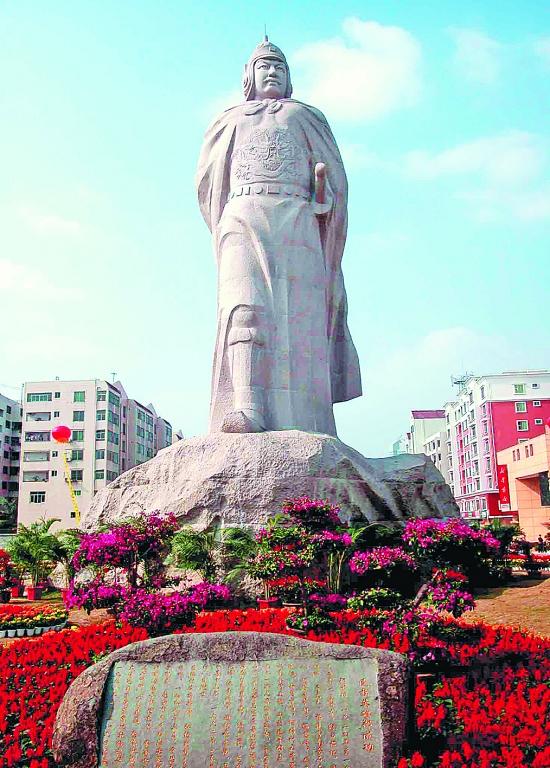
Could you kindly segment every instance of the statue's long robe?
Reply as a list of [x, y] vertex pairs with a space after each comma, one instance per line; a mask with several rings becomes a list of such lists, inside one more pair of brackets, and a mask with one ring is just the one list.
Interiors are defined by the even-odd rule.
[[[228, 333], [232, 314], [238, 306], [260, 307], [265, 328], [265, 426], [269, 429], [298, 429], [335, 434], [332, 404], [361, 396], [361, 382], [358, 358], [347, 325], [347, 304], [341, 265], [347, 227], [347, 181], [338, 148], [325, 118], [318, 110], [289, 98], [273, 102], [246, 102], [224, 112], [207, 131], [198, 166], [197, 181], [200, 210], [213, 236], [218, 268], [218, 325], [213, 368], [210, 431], [219, 431], [225, 415], [233, 409], [233, 394], [228, 357]], [[326, 163], [330, 210], [318, 217], [313, 199], [314, 166], [319, 162]], [[263, 180], [308, 187], [308, 195], [256, 193], [263, 169]], [[251, 181], [251, 189], [229, 199], [231, 191]], [[252, 169], [245, 163], [252, 156]]]

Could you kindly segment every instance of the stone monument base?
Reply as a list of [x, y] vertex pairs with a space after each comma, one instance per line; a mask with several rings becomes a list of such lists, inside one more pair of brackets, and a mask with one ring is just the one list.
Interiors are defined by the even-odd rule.
[[259, 526], [280, 510], [284, 499], [305, 495], [315, 498], [326, 498], [341, 507], [342, 518], [349, 520], [388, 521], [417, 517], [458, 516], [458, 507], [440, 473], [425, 455], [404, 455], [379, 459], [368, 459], [333, 436], [292, 430], [247, 434], [214, 433], [181, 441], [159, 452], [156, 457], [126, 472], [97, 493], [82, 521], [84, 530], [94, 530], [101, 524], [118, 521], [129, 516], [157, 511], [174, 513], [185, 522], [203, 528], [216, 519], [223, 525]]

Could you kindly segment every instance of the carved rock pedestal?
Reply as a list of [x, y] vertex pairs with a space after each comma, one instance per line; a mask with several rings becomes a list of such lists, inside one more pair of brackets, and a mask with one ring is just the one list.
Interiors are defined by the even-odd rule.
[[85, 530], [94, 530], [100, 524], [116, 521], [129, 516], [156, 511], [174, 513], [184, 521], [202, 528], [216, 518], [224, 525], [259, 526], [280, 510], [284, 499], [304, 495], [328, 499], [341, 507], [342, 517], [355, 520], [396, 520], [411, 517], [438, 517], [459, 515], [456, 504], [440, 473], [425, 455], [405, 455], [380, 459], [367, 459], [337, 438], [326, 435], [290, 430], [247, 434], [214, 433], [181, 441], [159, 452], [156, 457], [126, 472], [97, 494], [82, 521]]

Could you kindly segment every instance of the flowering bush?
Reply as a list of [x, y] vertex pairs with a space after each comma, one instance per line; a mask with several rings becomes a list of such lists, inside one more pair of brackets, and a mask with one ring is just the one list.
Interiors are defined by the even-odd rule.
[[4, 549], [0, 549], [0, 591], [8, 589], [12, 587], [16, 583], [14, 567], [9, 554]]
[[355, 611], [377, 608], [387, 608], [391, 607], [396, 608], [402, 605], [405, 601], [402, 595], [396, 590], [383, 587], [374, 587], [362, 591], [359, 593], [348, 598], [347, 603], [349, 608]]
[[285, 501], [282, 508], [284, 515], [305, 527], [311, 533], [325, 529], [330, 530], [342, 524], [339, 514], [339, 509], [326, 500], [313, 500], [306, 496], [304, 496]]
[[300, 632], [331, 630], [336, 627], [334, 620], [324, 611], [315, 608], [306, 614], [302, 611], [296, 611], [286, 618], [286, 627]]
[[[475, 641], [444, 642], [437, 638], [426, 638], [426, 650], [442, 647], [461, 673], [450, 677], [443, 674], [431, 692], [423, 681], [417, 683], [415, 701], [416, 720], [420, 742], [412, 755], [401, 759], [397, 768], [437, 766], [441, 768], [546, 768], [550, 763], [548, 740], [550, 713], [550, 641], [505, 627], [492, 627], [481, 624], [475, 627]], [[111, 621], [101, 625], [49, 634], [39, 639], [22, 639], [0, 649], [0, 768], [54, 768], [50, 750], [52, 729], [57, 709], [71, 681], [93, 662], [115, 649], [147, 637], [147, 632], [124, 625], [118, 627]], [[229, 610], [198, 613], [193, 627], [185, 627], [182, 632], [261, 631], [293, 634], [286, 626], [288, 609], [272, 610]], [[371, 628], [357, 628], [358, 613], [348, 612], [332, 614], [334, 627], [327, 630], [307, 630], [307, 639], [410, 651], [408, 641], [399, 634], [381, 639]], [[489, 672], [481, 670], [476, 664], [493, 662]], [[463, 627], [467, 638], [473, 631], [471, 627]], [[460, 629], [462, 625], [453, 622], [452, 626]], [[467, 676], [464, 665], [470, 665]]]
[[439, 566], [446, 565], [458, 567], [467, 575], [471, 583], [479, 584], [486, 581], [492, 570], [498, 567], [498, 558], [500, 554], [500, 543], [488, 530], [476, 528], [459, 519], [454, 518], [449, 520], [423, 519], [412, 519], [406, 522], [402, 537], [405, 547], [419, 562]]
[[401, 547], [378, 547], [366, 552], [357, 552], [351, 557], [350, 564], [350, 570], [355, 573], [362, 575], [369, 571], [378, 571], [382, 570], [388, 573], [393, 569], [399, 567], [404, 567], [411, 570], [415, 570], [417, 565], [413, 557], [409, 554]]
[[347, 608], [348, 598], [337, 593], [322, 594], [318, 593], [311, 593], [309, 597], [310, 602], [316, 607], [331, 611], [341, 610]]
[[162, 569], [162, 563], [169, 550], [170, 541], [178, 527], [177, 518], [173, 515], [163, 516], [156, 514], [141, 518], [134, 518], [125, 522], [113, 525], [109, 531], [82, 535], [79, 546], [73, 558], [73, 566], [76, 572], [90, 568], [103, 575], [110, 570], [123, 569], [125, 580], [132, 586], [151, 585], [154, 579]]
[[[301, 584], [297, 575], [293, 575], [269, 580], [268, 584], [270, 594], [280, 597], [284, 600], [292, 602], [300, 599]], [[324, 589], [326, 585], [326, 581], [305, 577], [303, 580], [303, 587], [308, 595], [314, 592]]]
[[452, 614], [456, 618], [462, 615], [465, 611], [472, 610], [475, 606], [475, 602], [472, 594], [463, 588], [465, 584], [468, 580], [462, 573], [448, 569], [446, 570], [435, 570], [425, 595], [424, 600], [431, 606], [439, 610], [446, 611]]
[[167, 633], [175, 629], [192, 623], [196, 613], [214, 603], [230, 601], [231, 595], [229, 588], [224, 585], [201, 583], [184, 592], [173, 592], [165, 594], [158, 592], [149, 592], [144, 589], [128, 590], [118, 607], [117, 613], [120, 618], [132, 626], [145, 628], [151, 636]]

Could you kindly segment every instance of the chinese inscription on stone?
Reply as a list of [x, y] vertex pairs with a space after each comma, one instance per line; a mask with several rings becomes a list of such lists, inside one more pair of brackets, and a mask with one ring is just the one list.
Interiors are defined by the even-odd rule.
[[277, 766], [284, 768], [377, 768], [382, 765], [382, 736], [376, 662], [369, 659], [336, 660], [320, 658], [214, 663], [200, 659], [166, 664], [146, 664], [134, 661], [118, 661], [113, 667], [106, 686], [100, 745], [100, 765], [104, 768], [192, 768], [199, 766], [211, 768], [249, 768]]

